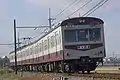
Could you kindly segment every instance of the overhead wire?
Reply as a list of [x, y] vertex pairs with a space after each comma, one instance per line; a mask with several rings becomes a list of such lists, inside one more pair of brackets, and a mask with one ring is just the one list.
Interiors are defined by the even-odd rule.
[[[68, 7], [63, 8], [61, 12], [56, 15], [55, 18], [56, 18], [60, 15], [71, 6], [77, 2], [79, 0], [76, 0], [74, 1], [67, 6]], [[81, 0], [78, 2], [83, 1]]]
[[[67, 18], [74, 14], [78, 11], [80, 10], [86, 6], [91, 2], [94, 0], [90, 0], [88, 1], [76, 10], [72, 13], [65, 18]], [[55, 24], [61, 21], [61, 20], [58, 21], [54, 23]]]
[[[57, 14], [52, 22], [52, 24], [53, 22], [52, 26], [54, 25], [53, 21], [54, 23], [54, 19], [55, 20], [66, 10], [72, 6], [76, 4], [80, 4], [79, 3], [83, 1], [84, 0], [76, 0], [74, 1], [67, 6], [68, 7], [63, 8], [61, 12]], [[78, 3], [76, 3], [76, 2], [77, 2]]]
[[97, 4], [91, 9], [84, 14], [83, 13], [82, 17], [86, 16], [86, 17], [93, 13], [95, 11], [106, 3], [108, 0], [103, 0], [101, 1]]
[[82, 6], [76, 10], [68, 16], [65, 18], [67, 18], [74, 14], [78, 11], [80, 10], [90, 3], [92, 0], [87, 1], [83, 6]]

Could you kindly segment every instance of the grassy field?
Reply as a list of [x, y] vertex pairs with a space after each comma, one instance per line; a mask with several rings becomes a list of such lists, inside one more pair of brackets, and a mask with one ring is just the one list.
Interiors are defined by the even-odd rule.
[[15, 75], [15, 74], [12, 70], [8, 69], [0, 69], [0, 80], [21, 80], [22, 79], [19, 75]]

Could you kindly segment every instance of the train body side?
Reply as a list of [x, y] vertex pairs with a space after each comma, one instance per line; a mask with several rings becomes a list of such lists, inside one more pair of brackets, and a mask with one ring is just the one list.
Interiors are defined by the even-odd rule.
[[[17, 51], [17, 61], [18, 65], [34, 64], [44, 63], [48, 62], [55, 61], [63, 60], [63, 51], [64, 53], [63, 49], [62, 36], [62, 34], [61, 27], [59, 27], [54, 30], [50, 32], [50, 33], [43, 37], [35, 43], [31, 45], [27, 45], [29, 46], [23, 48], [23, 49]], [[15, 63], [14, 58], [14, 53], [13, 51], [10, 55], [11, 59], [10, 58], [11, 64], [12, 65], [14, 66], [14, 61]]]

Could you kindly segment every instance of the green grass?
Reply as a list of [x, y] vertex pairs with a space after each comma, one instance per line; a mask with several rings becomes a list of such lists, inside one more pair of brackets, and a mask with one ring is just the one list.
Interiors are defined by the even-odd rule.
[[0, 69], [0, 80], [21, 80], [21, 77], [19, 75], [15, 75], [14, 71], [13, 71], [9, 69]]

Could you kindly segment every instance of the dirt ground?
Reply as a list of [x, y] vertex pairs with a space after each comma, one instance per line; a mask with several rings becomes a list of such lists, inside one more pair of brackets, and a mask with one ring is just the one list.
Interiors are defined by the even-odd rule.
[[[119, 66], [115, 67], [98, 67], [95, 72], [94, 70], [91, 74], [87, 75], [88, 74], [84, 75], [80, 74], [76, 75], [71, 75], [75, 77], [76, 76], [83, 77], [96, 78], [94, 79], [89, 79], [92, 80], [120, 80], [120, 66], [118, 67]], [[54, 74], [51, 73], [49, 74], [50, 73], [44, 74], [39, 73], [33, 74], [32, 75], [28, 73], [25, 73], [22, 75], [26, 77], [21, 78], [23, 79], [21, 80], [62, 80], [60, 78], [63, 76], [67, 76], [69, 75], [65, 75], [57, 74], [58, 73]], [[79, 79], [74, 79], [74, 80], [78, 80]], [[87, 80], [88, 79], [84, 79], [82, 80]], [[25, 75], [29, 75], [27, 76]], [[99, 78], [101, 79], [98, 79]], [[103, 79], [104, 78], [106, 79]], [[81, 80], [83, 79], [80, 79]]]
[[120, 74], [74, 74], [72, 75], [71, 73], [71, 77], [67, 75], [55, 74], [50, 74], [52, 73], [48, 74], [50, 73], [46, 74], [38, 74], [26, 77], [22, 78], [22, 80], [61, 80], [61, 77], [64, 76], [65, 77], [69, 77], [69, 79], [67, 80], [120, 80]]
[[23, 77], [22, 80], [60, 80], [60, 79], [62, 76], [58, 74], [41, 74], [40, 73], [26, 77]]

